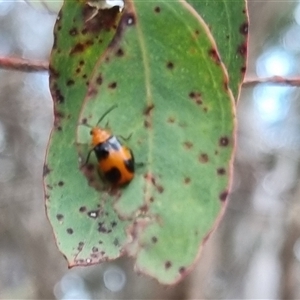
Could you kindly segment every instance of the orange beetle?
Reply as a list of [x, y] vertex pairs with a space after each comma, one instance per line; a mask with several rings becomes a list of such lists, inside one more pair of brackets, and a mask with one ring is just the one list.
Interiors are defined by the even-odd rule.
[[92, 145], [93, 147], [88, 154], [86, 162], [87, 163], [89, 159], [91, 152], [94, 151], [98, 161], [99, 168], [105, 179], [113, 185], [120, 186], [129, 183], [133, 179], [134, 175], [135, 167], [135, 163], [133, 153], [130, 149], [121, 144], [117, 137], [113, 135], [108, 131], [98, 126], [98, 125], [104, 118], [107, 114], [117, 107], [117, 105], [114, 105], [105, 112], [94, 127], [84, 124], [92, 128], [90, 132], [92, 139]]

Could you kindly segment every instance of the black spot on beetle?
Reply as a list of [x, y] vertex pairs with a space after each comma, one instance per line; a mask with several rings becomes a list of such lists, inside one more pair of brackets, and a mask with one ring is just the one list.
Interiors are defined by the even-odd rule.
[[110, 171], [105, 172], [105, 174], [104, 175], [107, 180], [108, 181], [112, 183], [116, 183], [120, 181], [121, 177], [121, 173], [119, 169], [115, 167], [114, 167], [109, 170]]
[[248, 34], [248, 23], [247, 22], [243, 23], [240, 27], [240, 30], [239, 30], [241, 34], [246, 35]]
[[110, 83], [108, 86], [110, 89], [115, 89], [117, 87], [117, 83], [115, 82]]
[[160, 13], [161, 9], [159, 6], [156, 6], [154, 9], [154, 10], [156, 13]]
[[165, 268], [168, 269], [172, 266], [172, 263], [170, 261], [166, 261], [165, 264]]
[[69, 228], [66, 230], [68, 234], [73, 234], [73, 232], [74, 232], [72, 228]]
[[229, 141], [228, 137], [221, 137], [219, 140], [219, 145], [223, 147], [224, 147], [228, 146], [229, 142]]

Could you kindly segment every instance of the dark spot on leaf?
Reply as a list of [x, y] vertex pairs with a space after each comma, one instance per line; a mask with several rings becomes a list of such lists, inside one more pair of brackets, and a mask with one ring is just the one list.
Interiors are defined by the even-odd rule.
[[150, 128], [151, 127], [151, 123], [147, 120], [144, 120], [144, 127], [146, 128]]
[[228, 80], [227, 77], [224, 81], [224, 88], [227, 92], [229, 88]]
[[114, 246], [118, 247], [119, 246], [119, 242], [118, 238], [115, 238], [113, 242]]
[[78, 251], [82, 251], [84, 245], [84, 241], [83, 243], [82, 241], [78, 243], [77, 251], [78, 249]]
[[193, 147], [193, 143], [189, 141], [186, 141], [185, 143], [184, 141], [184, 145], [186, 149], [191, 149]]
[[146, 205], [143, 205], [140, 209], [140, 213], [142, 214], [146, 214], [147, 213], [149, 209], [148, 205], [144, 204]]
[[154, 202], [154, 198], [152, 197], [150, 197], [149, 200], [149, 202], [153, 203]]
[[46, 163], [43, 168], [43, 175], [44, 177], [48, 175], [51, 171]]
[[214, 60], [216, 64], [220, 64], [221, 61], [219, 55], [216, 50], [216, 49], [213, 48], [209, 50], [208, 53], [210, 57]]
[[240, 56], [245, 56], [247, 52], [247, 47], [245, 43], [241, 44], [240, 46], [238, 46], [237, 50], [238, 54], [242, 55]]
[[201, 105], [203, 102], [201, 97], [201, 93], [199, 92], [195, 92], [193, 91], [189, 93], [189, 96], [197, 105]]
[[172, 266], [172, 263], [170, 261], [166, 261], [165, 264], [165, 268], [168, 269]]
[[154, 10], [156, 13], [160, 13], [161, 10], [159, 6], [156, 6], [154, 9]]
[[159, 185], [157, 185], [157, 189], [159, 193], [163, 193], [164, 191], [164, 190], [163, 186]]
[[156, 236], [153, 236], [151, 239], [152, 243], [157, 243], [158, 240]]
[[90, 86], [88, 90], [87, 95], [90, 97], [96, 96], [98, 92], [98, 91], [95, 87], [91, 86]]
[[70, 55], [77, 54], [83, 52], [85, 50], [85, 46], [81, 43], [77, 43], [72, 49], [70, 52]]
[[117, 223], [116, 221], [112, 221], [111, 224], [112, 227], [114, 227], [118, 224]]
[[73, 234], [73, 229], [72, 228], [68, 228], [67, 231], [68, 234]]
[[59, 125], [56, 129], [59, 131], [63, 130], [62, 129], [61, 125], [60, 127]]
[[83, 74], [82, 77], [84, 79], [88, 78], [87, 77], [87, 74]]
[[169, 123], [174, 123], [175, 122], [175, 118], [173, 117], [169, 117], [167, 121]]
[[184, 183], [187, 184], [189, 184], [191, 182], [191, 178], [189, 177], [185, 177], [184, 179]]
[[195, 32], [196, 35], [200, 35], [198, 34], [200, 33], [198, 29], [196, 29]]
[[228, 146], [229, 142], [229, 139], [226, 137], [221, 137], [219, 140], [219, 145], [223, 147]]
[[219, 153], [216, 149], [215, 154], [216, 155], [220, 154]]
[[186, 268], [184, 267], [180, 267], [179, 270], [180, 275], [181, 274], [185, 273]]
[[217, 174], [220, 175], [224, 175], [226, 172], [227, 171], [223, 168], [218, 168], [217, 170]]
[[64, 184], [64, 182], [63, 181], [59, 181], [58, 184], [58, 186], [62, 187]]
[[97, 84], [100, 85], [102, 84], [103, 80], [101, 73], [96, 79]]
[[68, 86], [74, 85], [75, 81], [71, 79], [69, 79], [66, 83], [67, 87]]
[[75, 71], [77, 75], [78, 74], [81, 72], [81, 68], [77, 68]]
[[228, 191], [226, 191], [222, 192], [219, 196], [219, 199], [223, 202], [227, 199], [228, 193]]
[[240, 33], [244, 35], [247, 35], [248, 33], [248, 23], [246, 22], [244, 23], [240, 26]]
[[94, 253], [99, 251], [98, 248], [94, 246], [92, 249], [93, 254]]
[[131, 26], [136, 24], [136, 20], [134, 15], [131, 13], [127, 13], [129, 14], [124, 14], [123, 17], [126, 24], [126, 25]]
[[246, 14], [246, 9], [244, 9], [242, 10], [243, 14]]
[[106, 233], [107, 232], [107, 228], [104, 226], [104, 222], [99, 222], [98, 225], [98, 231], [102, 233]]
[[243, 73], [243, 75], [246, 71], [246, 66], [242, 66], [244, 67], [241, 67], [241, 73]]
[[124, 52], [122, 48], [119, 48], [116, 53], [116, 56], [121, 57], [124, 55]]
[[86, 211], [86, 207], [85, 206], [81, 206], [79, 209], [79, 213], [80, 212], [82, 213]]
[[154, 105], [152, 102], [151, 104], [147, 105], [146, 109], [145, 107], [143, 114], [144, 112], [144, 115], [149, 116], [151, 111], [154, 109]]
[[229, 40], [230, 36], [228, 35], [226, 35], [226, 39]]
[[60, 103], [59, 104], [64, 102], [64, 97], [61, 92], [60, 89], [56, 88], [54, 91], [54, 99], [56, 103]]
[[102, 242], [101, 240], [97, 243], [102, 244], [103, 244], [103, 240]]
[[201, 163], [207, 163], [209, 160], [208, 155], [206, 153], [202, 153], [201, 155], [200, 153], [199, 160]]
[[90, 218], [96, 219], [99, 215], [99, 210], [92, 210], [94, 211], [90, 211], [87, 213]]
[[172, 62], [168, 62], [167, 65], [168, 70], [169, 69], [173, 69], [174, 67], [174, 63]]
[[85, 64], [84, 60], [80, 60], [79, 63], [80, 66], [83, 66]]
[[61, 214], [57, 214], [56, 217], [58, 221], [63, 221], [61, 220], [65, 217]]
[[117, 87], [117, 83], [115, 82], [110, 83], [108, 86], [110, 89], [115, 89]]
[[78, 35], [78, 31], [77, 28], [74, 27], [69, 30], [69, 34], [72, 36], [74, 36]]

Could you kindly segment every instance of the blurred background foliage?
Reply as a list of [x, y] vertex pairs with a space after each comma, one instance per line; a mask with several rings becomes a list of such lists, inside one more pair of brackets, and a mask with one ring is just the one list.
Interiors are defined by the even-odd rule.
[[[299, 88], [279, 84], [261, 83], [254, 85], [244, 85], [238, 105], [238, 142], [234, 167], [234, 180], [228, 208], [219, 227], [207, 244], [195, 270], [180, 284], [172, 288], [165, 289], [152, 280], [134, 273], [130, 258], [91, 267], [68, 270], [66, 262], [55, 246], [54, 238], [45, 213], [42, 178], [43, 163], [48, 139], [53, 121], [52, 100], [49, 92], [47, 72], [25, 73], [0, 69], [0, 76], [0, 299], [204, 299], [268, 299], [300, 299], [300, 201], [299, 167], [300, 145], [300, 111]], [[287, 77], [299, 76], [300, 66], [300, 1], [288, 1], [250, 0], [248, 4], [250, 17], [250, 38], [248, 68], [246, 78], [267, 77], [277, 75]], [[0, 0], [0, 55], [48, 60], [53, 41], [52, 31], [57, 14], [46, 7], [34, 8], [23, 2]]]

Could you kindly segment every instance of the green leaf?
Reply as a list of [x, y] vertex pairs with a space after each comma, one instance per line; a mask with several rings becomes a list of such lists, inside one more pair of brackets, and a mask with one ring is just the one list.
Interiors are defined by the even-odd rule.
[[93, 263], [119, 257], [123, 245], [127, 239], [124, 229], [126, 222], [120, 220], [113, 209], [110, 202], [106, 201], [105, 195], [100, 194], [88, 185], [86, 178], [79, 169], [78, 154], [75, 141], [76, 129], [83, 99], [87, 91], [90, 75], [95, 64], [101, 54], [107, 47], [115, 33], [115, 28], [119, 18], [119, 7], [101, 11], [92, 19], [88, 20], [94, 10], [83, 1], [66, 1], [60, 13], [55, 28], [55, 41], [50, 62], [50, 86], [54, 101], [55, 125], [50, 140], [44, 172], [46, 203], [48, 216], [54, 231], [59, 249], [66, 257], [70, 266]]
[[217, 44], [221, 58], [227, 68], [229, 76], [229, 85], [232, 91], [236, 101], [238, 100], [241, 84], [243, 80], [246, 69], [246, 65], [248, 29], [248, 18], [247, 13], [246, 0], [220, 0], [216, 1], [206, 0], [187, 0], [201, 16], [208, 25]]
[[[133, 245], [128, 245], [127, 250], [136, 256], [136, 269], [153, 277], [163, 284], [172, 284], [184, 277], [188, 273], [197, 257], [203, 240], [213, 226], [226, 198], [231, 174], [231, 160], [234, 144], [234, 102], [231, 92], [228, 88], [228, 80], [224, 66], [220, 61], [215, 43], [207, 26], [189, 5], [182, 1], [127, 1], [114, 41], [98, 63], [91, 81], [81, 116], [79, 121], [94, 125], [105, 111], [116, 103], [119, 107], [108, 115], [105, 122], [109, 120], [109, 126], [115, 135], [127, 136], [132, 133], [132, 138], [126, 143], [134, 152], [136, 161], [144, 163], [143, 167], [137, 168], [135, 178], [128, 186], [118, 189], [114, 196], [103, 189], [98, 196], [105, 197], [113, 204], [121, 217], [132, 222], [127, 231], [132, 235]], [[82, 145], [90, 143], [89, 129], [79, 125], [78, 132], [78, 143]], [[88, 148], [80, 148], [82, 158], [86, 157]], [[95, 199], [86, 197], [86, 202], [96, 201], [97, 195]]]

